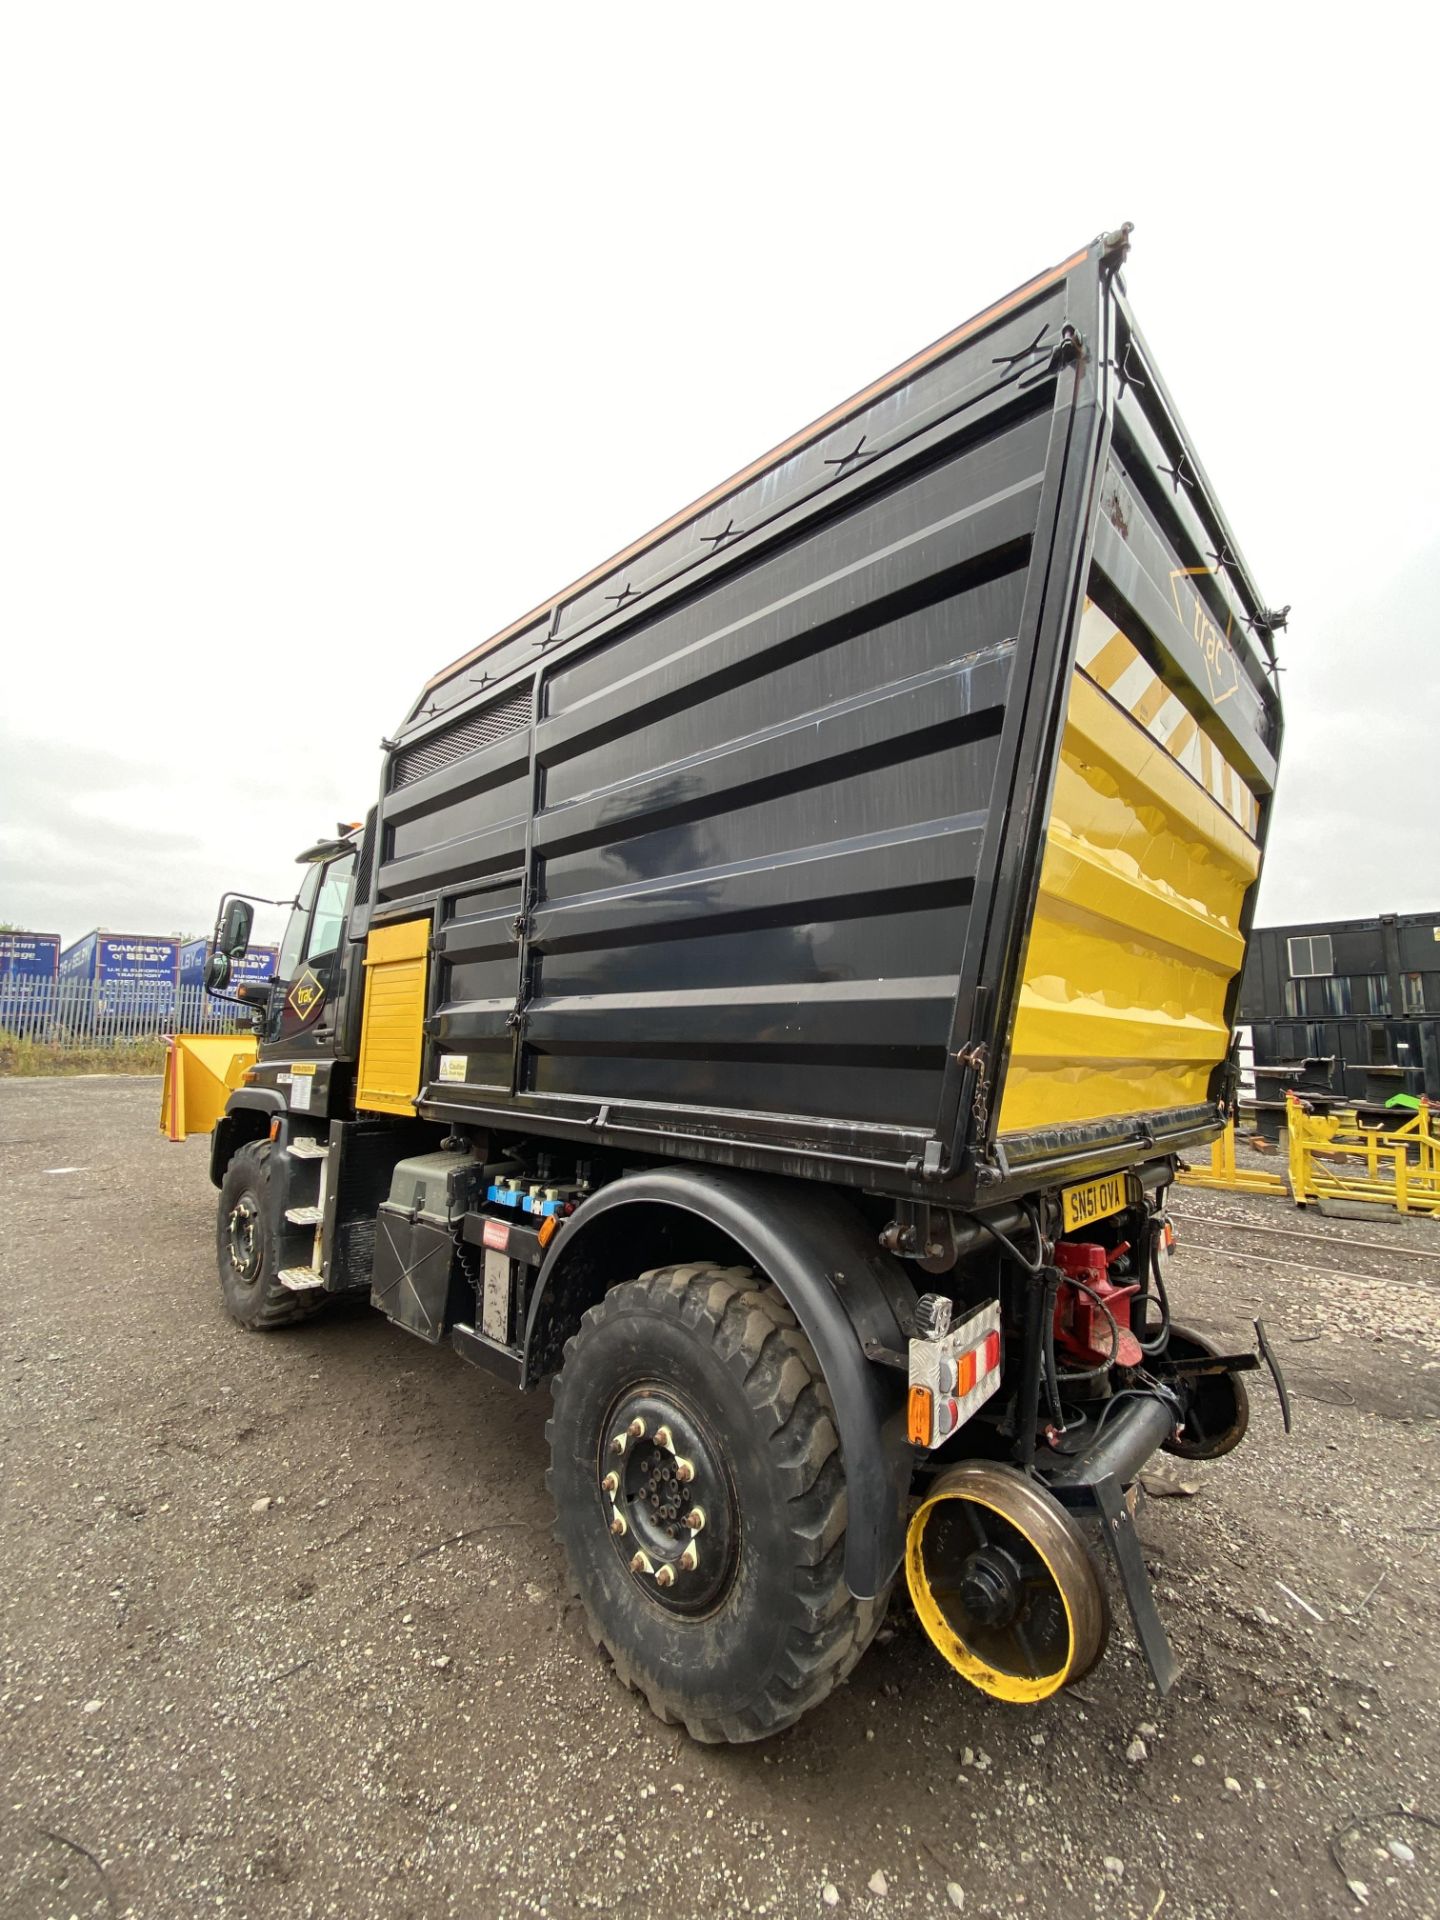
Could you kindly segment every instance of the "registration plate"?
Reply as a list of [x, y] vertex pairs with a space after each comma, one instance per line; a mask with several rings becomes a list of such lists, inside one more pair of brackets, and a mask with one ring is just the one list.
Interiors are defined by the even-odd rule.
[[1124, 1173], [1109, 1175], [1062, 1190], [1063, 1231], [1069, 1233], [1123, 1210], [1127, 1203], [1127, 1181]]

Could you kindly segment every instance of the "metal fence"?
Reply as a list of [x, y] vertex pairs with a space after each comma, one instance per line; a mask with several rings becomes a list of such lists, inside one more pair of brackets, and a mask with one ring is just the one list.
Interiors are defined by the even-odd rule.
[[174, 988], [167, 983], [133, 982], [97, 987], [92, 983], [59, 982], [21, 991], [0, 980], [0, 1041], [23, 1041], [50, 1047], [81, 1049], [150, 1041], [174, 1032], [222, 1033], [252, 1031], [255, 1011], [213, 997], [200, 986]]

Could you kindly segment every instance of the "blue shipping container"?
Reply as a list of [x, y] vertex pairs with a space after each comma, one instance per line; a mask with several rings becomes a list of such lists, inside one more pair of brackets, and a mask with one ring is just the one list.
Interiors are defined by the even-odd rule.
[[95, 1012], [109, 1014], [155, 1014], [173, 1017], [179, 973], [179, 941], [173, 937], [114, 934], [98, 929], [82, 937], [59, 956], [59, 980], [70, 996], [90, 998]]
[[[207, 937], [186, 942], [179, 951], [179, 983], [182, 989], [203, 988], [205, 973], [213, 943]], [[278, 960], [278, 949], [273, 946], [253, 946], [232, 965], [231, 980], [268, 980], [275, 976]]]

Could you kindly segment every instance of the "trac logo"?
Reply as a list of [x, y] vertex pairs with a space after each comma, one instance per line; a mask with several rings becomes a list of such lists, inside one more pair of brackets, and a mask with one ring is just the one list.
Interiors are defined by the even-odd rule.
[[298, 1018], [304, 1022], [324, 998], [325, 990], [323, 985], [308, 967], [294, 984], [287, 997], [288, 1003]]
[[1207, 612], [1199, 595], [1192, 587], [1186, 596], [1192, 604], [1189, 615], [1182, 605], [1179, 581], [1188, 577], [1211, 575], [1215, 571], [1207, 566], [1170, 570], [1170, 586], [1177, 616], [1190, 630], [1204, 660], [1212, 705], [1217, 707], [1239, 690], [1239, 666], [1231, 641], [1233, 615], [1227, 622], [1226, 632], [1222, 633]]

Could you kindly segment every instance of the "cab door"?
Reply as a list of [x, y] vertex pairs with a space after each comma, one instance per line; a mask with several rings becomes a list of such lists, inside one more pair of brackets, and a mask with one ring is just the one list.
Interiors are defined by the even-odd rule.
[[345, 938], [356, 867], [356, 854], [350, 849], [337, 858], [312, 866], [307, 872], [282, 943], [266, 1026], [267, 1057], [279, 1065], [290, 1063], [301, 1065], [333, 1060], [338, 1019], [350, 981], [351, 951]]

